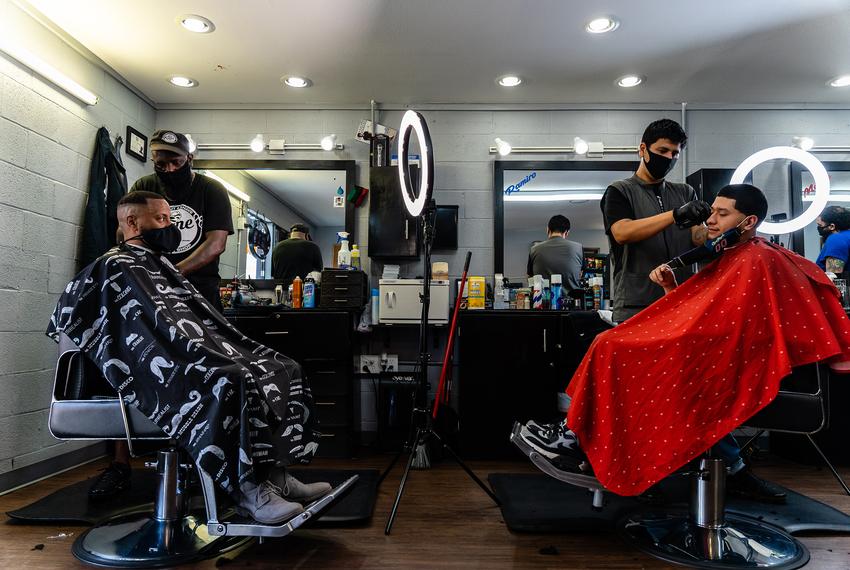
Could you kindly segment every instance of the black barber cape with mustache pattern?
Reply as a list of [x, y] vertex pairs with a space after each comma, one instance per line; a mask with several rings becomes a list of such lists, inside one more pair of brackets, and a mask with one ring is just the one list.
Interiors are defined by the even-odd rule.
[[53, 313], [47, 332], [55, 340], [62, 331], [93, 361], [127, 404], [136, 407], [179, 443], [222, 488], [233, 495], [242, 481], [259, 482], [255, 468], [309, 462], [318, 447], [313, 429], [312, 396], [295, 361], [246, 337], [217, 313], [165, 257], [140, 247], [124, 245], [113, 248], [87, 267], [68, 284]]

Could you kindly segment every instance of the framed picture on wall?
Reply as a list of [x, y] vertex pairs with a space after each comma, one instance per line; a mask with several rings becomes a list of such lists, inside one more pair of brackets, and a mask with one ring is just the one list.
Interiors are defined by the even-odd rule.
[[144, 163], [147, 161], [148, 142], [148, 138], [140, 132], [128, 125], [126, 135], [126, 153], [131, 156]]

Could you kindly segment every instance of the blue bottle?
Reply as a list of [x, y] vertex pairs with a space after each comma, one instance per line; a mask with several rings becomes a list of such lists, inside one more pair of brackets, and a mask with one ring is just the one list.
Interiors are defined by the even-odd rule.
[[303, 308], [315, 308], [315, 290], [316, 288], [315, 281], [312, 277], [308, 276], [304, 282], [303, 291]]

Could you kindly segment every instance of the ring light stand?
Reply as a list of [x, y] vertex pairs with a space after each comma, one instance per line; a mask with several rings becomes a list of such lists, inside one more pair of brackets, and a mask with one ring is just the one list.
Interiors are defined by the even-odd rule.
[[[499, 501], [493, 493], [471, 470], [456, 453], [434, 430], [431, 411], [428, 400], [429, 385], [428, 368], [430, 357], [427, 350], [428, 336], [428, 320], [430, 304], [431, 258], [436, 210], [435, 202], [432, 197], [434, 168], [433, 149], [427, 125], [421, 114], [409, 109], [402, 118], [398, 138], [398, 169], [401, 192], [407, 210], [411, 216], [419, 218], [420, 236], [424, 259], [423, 288], [420, 296], [422, 307], [420, 322], [419, 351], [417, 370], [419, 377], [414, 406], [411, 416], [411, 436], [381, 476], [379, 483], [387, 476], [405, 450], [409, 454], [401, 480], [385, 529], [385, 535], [390, 534], [418, 447], [427, 445], [433, 438], [499, 506]], [[418, 193], [414, 195], [409, 170], [409, 144], [412, 131], [416, 133], [421, 155], [421, 174]], [[468, 268], [470, 253], [465, 261]]]

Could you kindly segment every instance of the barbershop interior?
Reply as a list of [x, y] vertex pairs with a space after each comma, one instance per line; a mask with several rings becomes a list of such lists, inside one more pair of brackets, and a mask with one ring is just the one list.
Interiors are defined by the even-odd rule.
[[0, 562], [7, 568], [195, 568], [850, 569], [850, 14], [848, 0], [682, 2], [463, 0], [448, 3], [407, 0], [226, 1], [0, 0], [0, 514]]

